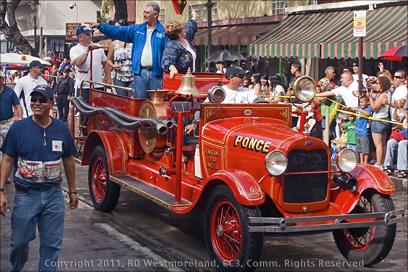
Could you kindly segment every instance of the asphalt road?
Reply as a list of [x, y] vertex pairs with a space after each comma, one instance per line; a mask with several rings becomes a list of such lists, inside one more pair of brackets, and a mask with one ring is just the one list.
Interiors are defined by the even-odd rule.
[[[57, 265], [59, 271], [216, 271], [209, 257], [204, 241], [202, 215], [198, 210], [186, 215], [177, 215], [129, 191], [122, 189], [118, 205], [112, 213], [103, 213], [94, 209], [90, 199], [87, 178], [88, 167], [77, 165], [76, 172], [78, 193], [81, 201], [78, 209], [73, 211], [66, 209], [66, 214], [63, 247], [57, 263], [49, 265]], [[398, 225], [397, 234], [393, 249], [385, 260], [371, 268], [361, 268], [359, 263], [353, 264], [347, 263], [338, 250], [330, 233], [305, 236], [285, 237], [265, 237], [261, 262], [253, 264], [258, 267], [257, 271], [407, 271], [407, 222]], [[10, 235], [10, 211], [5, 218], [1, 218], [1, 256], [0, 271], [8, 271], [8, 243]], [[30, 243], [30, 255], [24, 271], [38, 271], [38, 256], [39, 238]], [[407, 208], [407, 189], [398, 183], [398, 191], [393, 197], [396, 208]], [[11, 204], [13, 200], [14, 192], [12, 183], [6, 186], [6, 195]], [[67, 188], [65, 181], [62, 186]]]

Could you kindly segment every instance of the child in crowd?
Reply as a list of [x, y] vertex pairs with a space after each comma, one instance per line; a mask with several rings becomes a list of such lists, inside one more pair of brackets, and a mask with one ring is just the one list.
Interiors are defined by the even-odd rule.
[[355, 116], [353, 115], [348, 115], [348, 121], [344, 126], [344, 127], [347, 131], [347, 148], [349, 148], [355, 151], [356, 151], [356, 138], [355, 125], [356, 127]]
[[347, 147], [347, 130], [345, 127], [345, 126], [347, 122], [346, 120], [338, 119], [335, 120], [337, 121], [335, 122], [340, 123], [341, 134], [340, 138], [334, 139], [330, 142], [337, 148], [333, 149], [335, 150], [335, 154], [332, 154], [332, 156], [338, 153], [343, 149]]
[[352, 107], [348, 110], [354, 111], [362, 115], [357, 117], [355, 125], [356, 141], [356, 152], [360, 154], [360, 162], [365, 163], [363, 164], [368, 164], [369, 159], [370, 147], [369, 141], [370, 133], [368, 121], [367, 117], [372, 114], [372, 110], [369, 106], [369, 99], [366, 95], [359, 98], [359, 102], [360, 106], [356, 107]]

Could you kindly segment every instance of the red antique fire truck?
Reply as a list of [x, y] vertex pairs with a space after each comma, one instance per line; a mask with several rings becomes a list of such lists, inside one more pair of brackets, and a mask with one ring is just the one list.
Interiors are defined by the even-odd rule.
[[[394, 184], [382, 171], [370, 165], [357, 164], [355, 152], [347, 148], [339, 153], [333, 167], [328, 146], [322, 141], [291, 129], [292, 104], [222, 104], [223, 89], [219, 87], [207, 88], [211, 103], [197, 103], [199, 95], [192, 79], [192, 84], [184, 83], [183, 77], [180, 88], [150, 92], [153, 99], [134, 99], [92, 89], [87, 104], [82, 98], [72, 100], [76, 108], [89, 118], [88, 133], [83, 149], [82, 164], [89, 165], [89, 187], [94, 207], [105, 212], [112, 211], [117, 204], [122, 186], [178, 214], [185, 214], [197, 207], [205, 211], [204, 227], [206, 244], [212, 258], [223, 271], [249, 271], [255, 269], [249, 264], [260, 260], [264, 235], [332, 231], [338, 249], [348, 261], [363, 261], [365, 266], [371, 266], [383, 260], [391, 250], [396, 233], [396, 223], [403, 220], [404, 210], [395, 210], [391, 197], [395, 190]], [[302, 102], [310, 101], [314, 97], [315, 83], [309, 77], [303, 77], [295, 83], [295, 96]], [[198, 132], [187, 142], [183, 132], [185, 125], [191, 123], [198, 110], [200, 115]], [[212, 80], [216, 85], [221, 78], [212, 74], [196, 74], [198, 86], [204, 80]], [[186, 74], [186, 82], [190, 81], [191, 74]]]

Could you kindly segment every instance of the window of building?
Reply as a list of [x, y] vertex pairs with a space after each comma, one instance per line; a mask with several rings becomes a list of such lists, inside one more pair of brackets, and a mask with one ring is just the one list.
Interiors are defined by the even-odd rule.
[[[196, 5], [192, 5], [192, 8], [196, 11], [197, 15], [197, 22], [201, 22], [206, 21], [208, 20], [207, 9], [206, 4], [198, 4]], [[212, 19], [213, 20], [218, 20], [217, 13], [217, 3], [213, 2], [212, 1], [213, 5], [211, 9]], [[189, 17], [191, 17], [191, 7], [189, 7]]]
[[276, 15], [283, 14], [285, 12], [286, 4], [287, 0], [274, 0], [273, 3], [273, 8], [272, 15]]
[[165, 9], [160, 9], [160, 13], [159, 14], [158, 19], [163, 26], [165, 23]]

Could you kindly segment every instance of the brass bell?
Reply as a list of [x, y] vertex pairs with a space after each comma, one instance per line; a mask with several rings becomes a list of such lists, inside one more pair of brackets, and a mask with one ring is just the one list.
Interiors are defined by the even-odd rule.
[[186, 74], [182, 76], [181, 84], [179, 88], [175, 93], [177, 94], [192, 95], [196, 95], [200, 94], [197, 88], [196, 87], [196, 80], [195, 76], [192, 75], [190, 68], [188, 68], [188, 70]]

